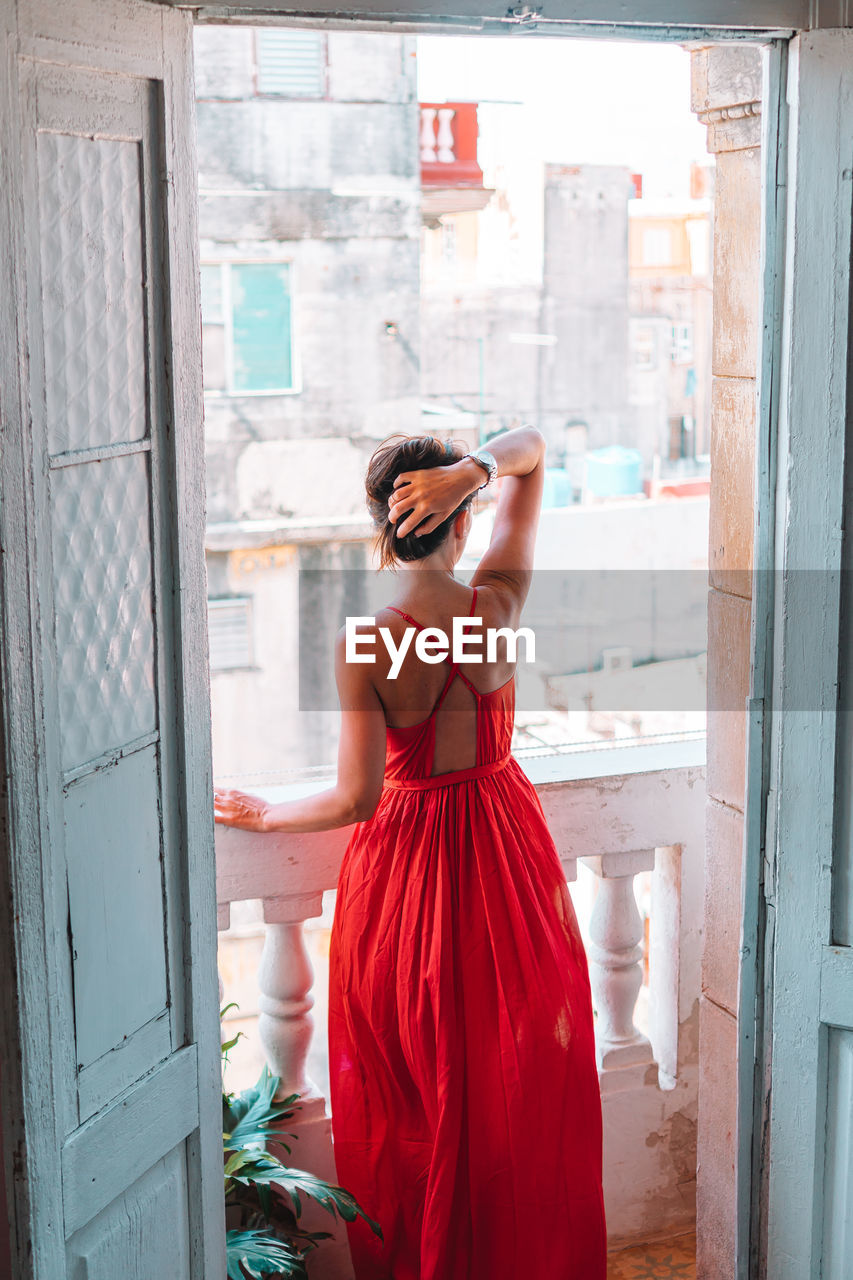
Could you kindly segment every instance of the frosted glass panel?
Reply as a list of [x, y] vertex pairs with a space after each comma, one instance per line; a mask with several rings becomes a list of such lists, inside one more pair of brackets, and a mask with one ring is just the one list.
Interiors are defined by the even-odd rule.
[[143, 234], [139, 144], [43, 132], [38, 135], [39, 196], [39, 224], [45, 344], [45, 385], [49, 452], [55, 453], [141, 439], [147, 432], [143, 266]]
[[154, 633], [147, 453], [137, 454], [55, 470], [51, 474], [57, 665], [63, 768], [69, 770], [156, 728]]

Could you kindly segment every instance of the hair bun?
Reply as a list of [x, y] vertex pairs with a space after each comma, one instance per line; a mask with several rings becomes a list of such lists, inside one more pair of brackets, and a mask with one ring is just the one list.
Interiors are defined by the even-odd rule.
[[432, 436], [408, 436], [401, 433], [390, 437], [377, 448], [370, 459], [365, 478], [365, 486], [368, 510], [377, 528], [377, 543], [381, 567], [388, 567], [397, 560], [411, 561], [421, 559], [430, 554], [443, 542], [454, 519], [472, 503], [470, 496], [433, 531], [421, 537], [415, 537], [414, 531], [401, 538], [397, 537], [395, 525], [389, 520], [388, 507], [398, 475], [410, 471], [452, 465], [461, 457], [452, 441], [443, 442]]

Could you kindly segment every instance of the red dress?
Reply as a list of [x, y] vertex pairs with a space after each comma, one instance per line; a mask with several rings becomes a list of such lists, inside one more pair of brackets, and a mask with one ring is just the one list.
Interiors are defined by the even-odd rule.
[[[601, 1118], [587, 962], [561, 865], [535, 790], [510, 754], [515, 682], [481, 695], [452, 667], [436, 706], [426, 721], [404, 728], [388, 727], [385, 786], [373, 818], [355, 827], [341, 867], [330, 955], [329, 1044], [336, 1175], [384, 1230], [383, 1244], [359, 1221], [348, 1229], [357, 1280], [605, 1280], [606, 1250], [601, 1177]], [[477, 700], [477, 765], [431, 777], [436, 714], [454, 678], [465, 680]]]

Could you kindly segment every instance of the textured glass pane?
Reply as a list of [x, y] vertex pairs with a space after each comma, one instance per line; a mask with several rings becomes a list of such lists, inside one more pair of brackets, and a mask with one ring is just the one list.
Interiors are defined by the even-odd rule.
[[156, 728], [153, 601], [151, 568], [148, 455], [143, 453], [54, 470], [51, 474], [56, 639], [63, 768], [68, 770]]
[[289, 390], [292, 386], [290, 274], [289, 264], [231, 264], [231, 288], [233, 363], [233, 391], [264, 391]]
[[45, 339], [45, 390], [49, 452], [55, 453], [144, 438], [147, 428], [143, 246], [139, 149], [137, 143], [90, 139], [64, 134], [38, 134], [39, 224]]

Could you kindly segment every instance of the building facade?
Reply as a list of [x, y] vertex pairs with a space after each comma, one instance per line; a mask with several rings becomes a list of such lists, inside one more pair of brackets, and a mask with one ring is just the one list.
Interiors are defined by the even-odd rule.
[[[378, 441], [394, 431], [415, 432], [419, 425], [420, 128], [414, 40], [401, 35], [233, 28], [199, 28], [195, 33], [208, 523], [207, 552], [213, 694], [215, 768], [220, 776], [248, 778], [261, 772], [329, 761], [333, 748], [328, 717], [300, 712], [300, 657], [302, 681], [329, 680], [328, 669], [318, 660], [316, 673], [304, 669], [320, 634], [328, 641], [338, 627], [338, 598], [349, 569], [363, 567], [368, 533], [363, 501], [363, 467]], [[300, 597], [300, 569], [330, 570], [317, 598]]]

